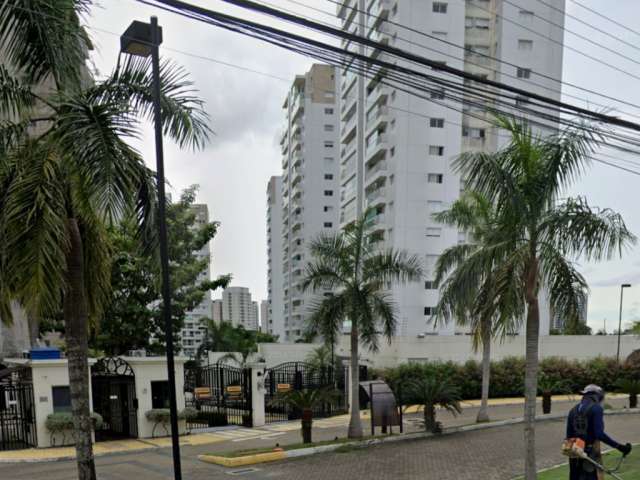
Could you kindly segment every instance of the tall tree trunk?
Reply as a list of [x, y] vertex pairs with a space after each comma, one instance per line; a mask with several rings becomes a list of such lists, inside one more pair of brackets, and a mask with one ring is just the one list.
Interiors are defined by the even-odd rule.
[[481, 403], [480, 409], [477, 416], [477, 423], [488, 422], [490, 421], [488, 411], [488, 404], [490, 381], [491, 342], [491, 319], [483, 319], [481, 324], [482, 348], [482, 380]]
[[431, 404], [424, 404], [424, 415], [425, 431], [432, 433], [438, 433], [438, 426], [436, 420], [436, 414], [435, 405]]
[[539, 337], [539, 314], [537, 277], [538, 271], [537, 259], [533, 255], [526, 274], [526, 294], [527, 308], [526, 331], [525, 380], [524, 436], [525, 446], [525, 480], [536, 480], [537, 476], [535, 446], [535, 423], [536, 409]]
[[64, 303], [63, 307], [66, 329], [66, 336], [67, 353], [76, 454], [79, 480], [96, 480], [95, 466], [92, 445], [92, 426], [90, 414], [89, 389], [88, 340], [88, 317], [86, 299], [84, 293], [84, 264], [82, 242], [78, 224], [76, 219], [70, 218], [67, 222], [67, 228], [70, 241], [70, 246], [67, 256], [67, 290], [64, 295]]
[[351, 405], [350, 420], [348, 428], [348, 438], [362, 438], [363, 434], [362, 426], [360, 416], [359, 391], [359, 357], [358, 353], [359, 347], [359, 338], [357, 325], [354, 317], [352, 318], [351, 337], [351, 355], [350, 366], [351, 388]]

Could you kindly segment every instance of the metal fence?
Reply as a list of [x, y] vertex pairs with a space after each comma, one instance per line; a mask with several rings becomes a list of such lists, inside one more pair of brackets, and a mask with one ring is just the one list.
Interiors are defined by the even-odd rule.
[[25, 381], [7, 371], [13, 369], [5, 369], [4, 372], [10, 374], [0, 379], [0, 451], [22, 449], [37, 446], [37, 441], [33, 387], [31, 381]]
[[185, 369], [185, 391], [190, 393], [187, 406], [194, 408], [197, 412], [196, 417], [187, 419], [187, 426], [190, 430], [202, 428], [231, 425], [252, 426], [251, 383], [250, 369], [234, 367], [220, 363], [212, 365]]
[[303, 362], [287, 362], [267, 370], [265, 374], [265, 419], [267, 423], [299, 419], [302, 412], [293, 407], [283, 400], [280, 394], [285, 391], [298, 390], [326, 389], [335, 391], [335, 398], [317, 405], [313, 409], [314, 417], [327, 417], [347, 413], [347, 399], [344, 380], [346, 376], [344, 371], [335, 372], [332, 366], [319, 367]]

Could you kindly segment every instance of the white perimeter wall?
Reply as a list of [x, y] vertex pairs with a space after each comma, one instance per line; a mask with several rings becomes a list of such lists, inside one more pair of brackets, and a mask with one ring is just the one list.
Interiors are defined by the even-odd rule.
[[[375, 367], [391, 367], [410, 361], [451, 361], [463, 363], [470, 359], [480, 360], [480, 355], [472, 352], [470, 336], [446, 336], [428, 336], [424, 338], [410, 337], [396, 337], [391, 345], [381, 339], [379, 352], [373, 353], [365, 349], [361, 350], [361, 363]], [[617, 336], [545, 336], [540, 338], [540, 358], [555, 357], [582, 360], [603, 356], [616, 356]], [[258, 355], [264, 359], [268, 368], [288, 361], [304, 361], [307, 356], [319, 344], [297, 344], [276, 343], [272, 344], [260, 344]], [[507, 338], [504, 342], [494, 342], [492, 346], [492, 359], [497, 360], [511, 356], [524, 356], [525, 348], [523, 335]], [[640, 349], [640, 337], [627, 335], [622, 337], [621, 356], [624, 360], [634, 349]], [[335, 350], [337, 356], [348, 357], [350, 352], [348, 336], [343, 336]]]

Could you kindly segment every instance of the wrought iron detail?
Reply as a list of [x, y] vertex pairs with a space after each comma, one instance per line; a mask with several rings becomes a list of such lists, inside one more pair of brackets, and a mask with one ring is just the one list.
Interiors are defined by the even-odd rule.
[[91, 370], [93, 377], [100, 376], [129, 376], [133, 377], [135, 376], [130, 364], [120, 357], [106, 357], [98, 360]]

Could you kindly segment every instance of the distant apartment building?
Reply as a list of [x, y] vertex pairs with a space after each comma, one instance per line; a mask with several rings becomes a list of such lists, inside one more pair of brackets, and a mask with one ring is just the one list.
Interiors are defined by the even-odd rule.
[[[314, 295], [323, 293], [303, 292], [301, 284], [305, 267], [310, 259], [308, 248], [310, 241], [320, 233], [335, 231], [339, 226], [339, 120], [336, 90], [336, 70], [331, 66], [314, 64], [306, 74], [296, 76], [284, 102], [285, 124], [280, 142], [282, 155], [281, 199], [282, 203], [281, 246], [278, 246], [273, 217], [278, 213], [271, 209], [271, 271], [269, 275], [272, 291], [270, 295], [274, 325], [272, 329], [274, 333], [281, 335], [280, 340], [288, 342], [295, 341], [304, 333], [311, 303]], [[274, 288], [282, 276], [282, 308], [274, 297], [277, 293]], [[282, 263], [275, 263], [278, 248], [282, 248]], [[270, 193], [274, 193], [277, 180], [268, 186]], [[269, 205], [275, 209], [278, 200]]]
[[[464, 152], [476, 151], [494, 152], [509, 139], [487, 122], [490, 103], [465, 91], [462, 104], [451, 99], [452, 91], [436, 86], [420, 98], [403, 91], [390, 81], [385, 68], [372, 66], [365, 77], [345, 68], [340, 73], [340, 226], [346, 226], [369, 207], [374, 230], [384, 246], [404, 249], [421, 257], [426, 273], [425, 282], [393, 287], [391, 291], [399, 313], [398, 335], [409, 336], [429, 334], [453, 335], [467, 332], [454, 324], [433, 326], [432, 318], [438, 299], [438, 290], [433, 281], [434, 268], [439, 255], [450, 246], [468, 241], [466, 232], [434, 222], [432, 214], [448, 208], [464, 189], [464, 180], [452, 169], [452, 160]], [[342, 29], [485, 78], [499, 81], [560, 100], [559, 83], [550, 79], [561, 79], [563, 31], [544, 22], [543, 17], [563, 26], [564, 1], [524, 2], [526, 9], [498, 0], [437, 1], [415, 0], [345, 0], [336, 8]], [[419, 67], [385, 53], [379, 48], [368, 48], [344, 39], [341, 46], [352, 51], [414, 69]], [[482, 87], [479, 83], [428, 70], [429, 74], [469, 87]], [[541, 333], [548, 332], [550, 316], [545, 298], [541, 302]], [[520, 111], [530, 103], [526, 97], [511, 99], [513, 109]], [[427, 34], [429, 38], [412, 33], [399, 25]], [[536, 36], [532, 31], [542, 32], [550, 41]], [[541, 134], [552, 130], [548, 129], [537, 129]], [[465, 46], [465, 51], [451, 45]]]
[[242, 287], [228, 287], [223, 291], [222, 308], [222, 316], [223, 320], [229, 322], [234, 326], [242, 326], [248, 330], [258, 330], [258, 307], [257, 302], [252, 301], [251, 294], [248, 288]]
[[267, 333], [269, 333], [267, 327], [269, 320], [269, 305], [268, 300], [262, 300], [260, 303], [260, 316], [259, 323], [260, 331]]
[[282, 176], [272, 176], [269, 181], [267, 187], [267, 248], [268, 266], [267, 270], [268, 292], [268, 315], [262, 317], [262, 328], [264, 332], [279, 336], [280, 341], [284, 338], [284, 298], [283, 247], [284, 243], [283, 236], [283, 218], [285, 214], [283, 210], [282, 181]]
[[[551, 324], [551, 329], [552, 329], [558, 332], [563, 332], [567, 323], [566, 318], [557, 312], [552, 311]], [[585, 325], [587, 324], [588, 298], [589, 297], [585, 297], [583, 301], [580, 302], [579, 307], [579, 311], [578, 322]]]
[[[206, 325], [201, 319], [208, 318], [212, 315], [212, 305], [211, 294], [207, 292], [201, 303], [196, 308], [191, 311], [187, 312], [183, 329], [180, 334], [182, 341], [182, 354], [189, 357], [195, 357], [198, 348], [202, 342], [206, 332]], [[207, 204], [193, 204], [192, 209], [196, 217], [195, 226], [200, 227], [209, 222], [209, 214]], [[198, 258], [210, 259], [210, 246], [208, 242], [199, 251], [195, 253]], [[209, 262], [207, 260], [207, 268], [198, 276], [198, 281], [202, 282], [210, 279], [211, 275]]]
[[214, 322], [219, 323], [223, 320], [223, 301], [219, 299], [212, 301], [212, 317], [211, 317]]

